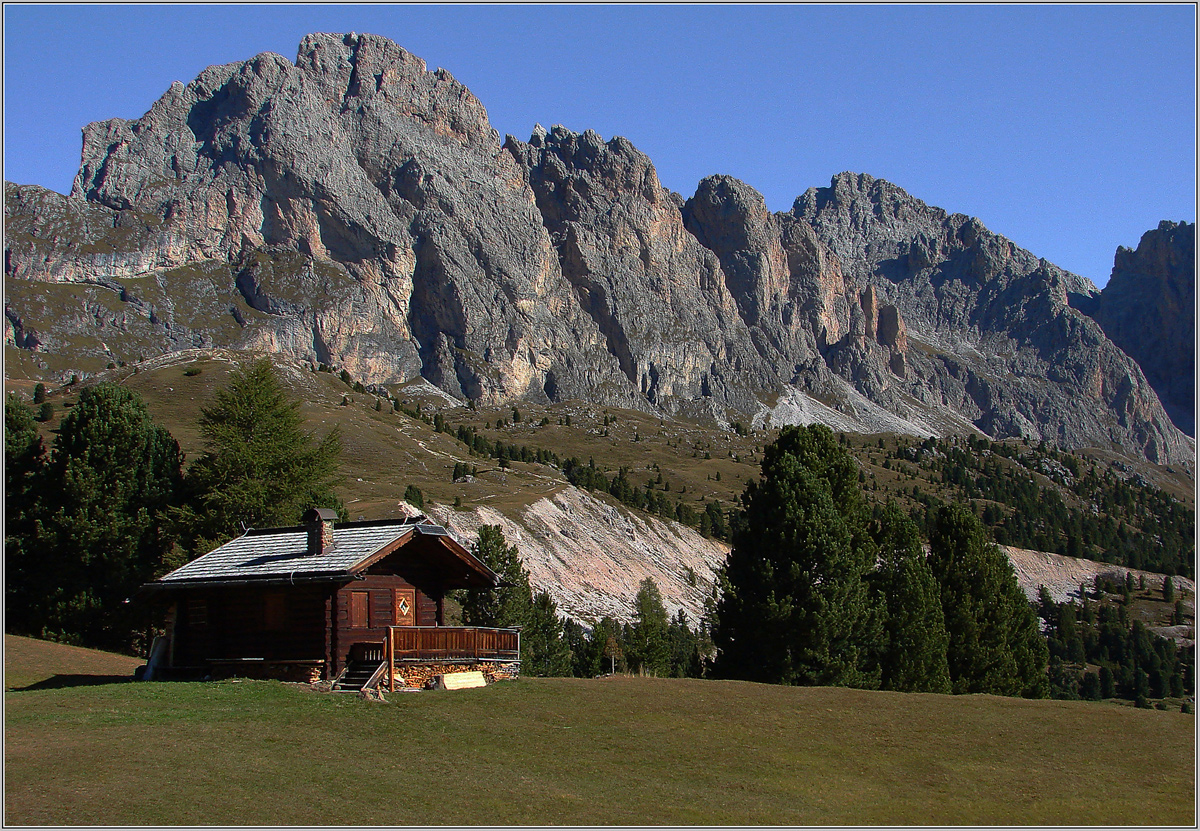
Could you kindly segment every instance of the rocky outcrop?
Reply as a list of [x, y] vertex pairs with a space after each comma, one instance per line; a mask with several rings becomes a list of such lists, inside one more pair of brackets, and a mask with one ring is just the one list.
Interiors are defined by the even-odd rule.
[[[82, 166], [69, 199], [56, 210], [91, 223], [78, 234], [111, 250], [99, 256], [39, 233], [46, 220], [31, 221], [28, 238], [11, 253], [8, 277], [85, 281], [99, 276], [114, 282], [198, 261], [226, 261], [246, 306], [257, 311], [232, 345], [290, 351], [347, 367], [357, 378], [402, 382], [420, 373], [454, 394], [487, 401], [537, 396], [547, 387], [568, 398], [603, 385], [620, 371], [574, 302], [521, 172], [489, 126], [483, 106], [445, 71], [427, 72], [424, 62], [382, 37], [315, 35], [304, 38], [295, 64], [269, 53], [240, 64], [211, 67], [189, 85], [176, 84], [139, 120], [95, 123], [85, 128]], [[139, 236], [107, 244], [123, 217], [138, 229]], [[6, 206], [11, 216], [25, 212], [20, 194]], [[169, 294], [188, 295], [187, 283], [164, 287]]]
[[791, 212], [770, 216], [754, 189], [728, 177], [707, 178], [684, 209], [687, 225], [720, 259], [729, 287], [768, 364], [795, 367], [792, 384], [842, 412], [862, 409], [830, 383], [829, 372], [869, 400], [913, 424], [944, 423], [947, 410], [991, 436], [1045, 439], [1066, 447], [1117, 446], [1162, 463], [1189, 459], [1192, 447], [1166, 419], [1157, 398], [1134, 362], [1115, 347], [1093, 321], [1072, 307], [1070, 299], [1096, 295], [1092, 284], [1020, 249], [973, 219], [928, 206], [889, 182], [843, 172], [827, 188], [811, 189], [797, 199]]
[[507, 542], [517, 545], [535, 590], [544, 589], [552, 593], [560, 612], [590, 625], [607, 615], [622, 621], [631, 621], [637, 589], [646, 577], [654, 580], [672, 617], [682, 610], [694, 624], [703, 618], [705, 602], [712, 590], [717, 572], [728, 552], [727, 544], [702, 537], [689, 527], [620, 509], [569, 485], [550, 497], [542, 498], [525, 508], [518, 517], [509, 517], [493, 509], [479, 506], [467, 512], [431, 503], [425, 510], [465, 545], [470, 546], [482, 525], [499, 525]]
[[[890, 377], [860, 357], [851, 340], [839, 345], [832, 362], [863, 366], [887, 386], [870, 397], [880, 401], [907, 396], [928, 405], [940, 398], [952, 409], [964, 415], [987, 435], [1044, 438], [1067, 448], [1094, 445], [1123, 448], [1158, 462], [1187, 461], [1193, 446], [1170, 423], [1137, 365], [1110, 342], [1095, 322], [1072, 307], [1070, 298], [1095, 295], [1092, 284], [1026, 252], [971, 218], [928, 206], [888, 182], [845, 172], [835, 177], [829, 188], [811, 189], [797, 199], [790, 216], [809, 225], [843, 265], [844, 278], [851, 286], [873, 287], [876, 307], [894, 306], [896, 318], [904, 323], [903, 375], [894, 371]], [[891, 311], [882, 331], [892, 332]]]
[[[998, 546], [1013, 566], [1019, 585], [1031, 602], [1037, 602], [1040, 590], [1044, 587], [1056, 603], [1080, 600], [1079, 586], [1084, 585], [1090, 590], [1094, 588], [1098, 577], [1108, 578], [1111, 582], [1124, 582], [1127, 575], [1132, 575], [1136, 581], [1145, 581], [1148, 585], [1161, 587], [1167, 575], [1086, 559], [1002, 545]], [[1175, 586], [1182, 593], [1195, 594], [1195, 582], [1179, 575], [1169, 575]]]
[[660, 186], [651, 161], [625, 139], [537, 127], [528, 142], [497, 136], [481, 103], [463, 85], [382, 37], [316, 34], [304, 38], [294, 63], [272, 53], [206, 70], [188, 85], [175, 83], [141, 119], [100, 121], [85, 128], [81, 168], [69, 197], [32, 187], [6, 188], [6, 343], [62, 356], [68, 370], [189, 348], [233, 347], [266, 350], [337, 366], [368, 383], [402, 382], [421, 376], [456, 398], [488, 402], [577, 399], [711, 419], [780, 423], [822, 412], [845, 423], [934, 434], [975, 429], [996, 437], [1023, 435], [1064, 445], [1116, 447], [1161, 462], [1189, 460], [1192, 447], [1170, 423], [1137, 366], [1076, 308], [1093, 300], [1095, 288], [987, 231], [977, 220], [933, 209], [887, 182], [849, 173], [799, 197], [792, 211], [772, 214], [753, 187], [725, 175], [706, 178], [688, 201]]
[[773, 370], [755, 350], [722, 275], [721, 263], [684, 228], [677, 198], [660, 186], [651, 161], [621, 136], [605, 142], [592, 131], [577, 134], [557, 126], [548, 133], [536, 128], [528, 144], [508, 136], [505, 146], [526, 173], [545, 227], [557, 250], [564, 277], [572, 284], [580, 307], [588, 313], [631, 385], [651, 404], [674, 413], [681, 403], [709, 397], [744, 411], [752, 406], [756, 393], [777, 383]]
[[1164, 221], [1143, 235], [1135, 251], [1121, 246], [1117, 249], [1112, 274], [1090, 313], [1104, 330], [1105, 335], [1138, 363], [1174, 423], [1190, 436], [1195, 436], [1195, 223]]

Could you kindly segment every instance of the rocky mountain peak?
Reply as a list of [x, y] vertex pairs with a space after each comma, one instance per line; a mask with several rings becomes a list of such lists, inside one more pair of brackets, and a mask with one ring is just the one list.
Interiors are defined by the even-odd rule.
[[[560, 187], [574, 189], [596, 185], [611, 194], [636, 194], [653, 206], [663, 199], [664, 194], [652, 162], [625, 137], [616, 136], [607, 141], [591, 129], [578, 134], [560, 125], [554, 125], [548, 133], [537, 124], [528, 143], [522, 143], [510, 136], [506, 137], [505, 147], [522, 164], [537, 171], [535, 179]], [[584, 185], [584, 174], [591, 185]]]
[[[295, 63], [268, 52], [243, 62], [211, 67], [186, 86], [174, 83], [140, 120], [113, 119], [85, 126], [81, 168], [71, 196], [114, 209], [155, 214], [181, 231], [195, 247], [186, 257], [221, 249], [227, 255], [248, 245], [277, 244], [324, 252], [335, 259], [361, 260], [373, 256], [381, 241], [398, 233], [387, 198], [388, 178], [412, 156], [414, 138], [427, 145], [466, 145], [477, 152], [496, 154], [499, 142], [479, 101], [445, 71], [427, 72], [424, 61], [379, 36], [313, 34], [303, 40]], [[329, 226], [319, 236], [291, 226], [277, 209], [308, 200], [315, 216], [301, 224]]]
[[864, 173], [842, 172], [832, 177], [830, 184], [827, 188], [810, 188], [794, 201], [792, 213], [795, 217], [816, 221], [820, 216], [831, 222], [835, 218], [852, 227], [865, 228], [864, 222], [869, 216], [893, 229], [898, 237], [902, 236], [905, 225], [913, 223], [931, 225], [943, 223], [948, 215], [943, 209], [930, 206], [906, 192], [903, 188]]
[[329, 104], [340, 105], [341, 111], [359, 114], [372, 107], [381, 107], [398, 114], [418, 119], [433, 128], [435, 135], [473, 144], [495, 145], [499, 138], [488, 122], [486, 110], [474, 95], [445, 69], [429, 72], [424, 61], [386, 38], [352, 33], [347, 35], [314, 34], [306, 36], [300, 45], [296, 66], [324, 95]]
[[742, 317], [748, 326], [757, 325], [771, 306], [787, 295], [790, 282], [789, 268], [782, 244], [780, 222], [768, 211], [761, 193], [732, 176], [708, 176], [700, 182], [696, 192], [682, 207], [685, 225], [701, 244], [716, 254], [721, 264], [728, 290], [737, 302]]
[[622, 136], [605, 141], [592, 130], [577, 134], [557, 124], [548, 132], [536, 129], [527, 144], [509, 136], [504, 145], [524, 173], [568, 283], [626, 377], [646, 402], [670, 411], [707, 411], [710, 416], [730, 405], [752, 408], [753, 388], [772, 383], [773, 371], [755, 350], [722, 278], [720, 262], [686, 230], [677, 201], [660, 185], [652, 161]]
[[1110, 279], [1091, 308], [1091, 313], [1109, 338], [1138, 362], [1175, 424], [1189, 435], [1195, 436], [1195, 223], [1164, 221], [1143, 235], [1136, 250], [1118, 246]]
[[1140, 271], [1164, 283], [1170, 282], [1171, 277], [1195, 272], [1195, 224], [1162, 220], [1157, 227], [1144, 233], [1136, 249], [1118, 246], [1114, 259], [1114, 267], [1111, 277], [1121, 282], [1130, 280], [1130, 275]]
[[[756, 189], [727, 175], [707, 177], [688, 201], [662, 188], [651, 160], [626, 139], [535, 125], [527, 142], [497, 136], [481, 103], [461, 84], [384, 37], [352, 33], [307, 35], [293, 63], [274, 53], [207, 69], [188, 84], [174, 83], [139, 120], [111, 119], [85, 127], [81, 167], [69, 197], [12, 185], [6, 192], [6, 343], [39, 353], [49, 372], [86, 374], [114, 361], [188, 348], [230, 347], [271, 351], [344, 368], [365, 383], [398, 383], [421, 376], [455, 397], [491, 402], [579, 399], [730, 423], [779, 424], [820, 417], [849, 429], [934, 434], [969, 432], [1048, 439], [1067, 447], [1114, 445], [1157, 461], [1188, 460], [1192, 449], [1168, 420], [1137, 366], [1080, 309], [1096, 289], [987, 230], [978, 220], [932, 207], [885, 180], [847, 172], [799, 196], [790, 212], [771, 214]], [[1170, 245], [1148, 258], [1174, 262]]]

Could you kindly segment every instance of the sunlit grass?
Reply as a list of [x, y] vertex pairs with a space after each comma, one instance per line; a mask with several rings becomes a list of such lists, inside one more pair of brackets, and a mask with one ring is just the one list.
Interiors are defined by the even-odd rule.
[[1036, 701], [980, 696], [909, 695], [827, 688], [790, 688], [734, 682], [617, 677], [608, 679], [524, 679], [474, 690], [397, 694], [384, 704], [272, 682], [146, 683], [47, 689], [6, 693], [6, 822], [18, 824], [991, 824], [1194, 824], [1194, 722], [1192, 716], [1099, 703]]

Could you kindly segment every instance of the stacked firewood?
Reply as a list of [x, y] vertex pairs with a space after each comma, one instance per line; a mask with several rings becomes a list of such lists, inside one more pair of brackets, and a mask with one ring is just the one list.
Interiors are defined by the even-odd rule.
[[507, 663], [479, 662], [477, 663], [423, 663], [399, 664], [394, 668], [393, 675], [397, 689], [404, 687], [415, 689], [424, 689], [432, 687], [436, 677], [450, 672], [481, 671], [488, 683], [518, 678], [519, 663], [515, 662]]

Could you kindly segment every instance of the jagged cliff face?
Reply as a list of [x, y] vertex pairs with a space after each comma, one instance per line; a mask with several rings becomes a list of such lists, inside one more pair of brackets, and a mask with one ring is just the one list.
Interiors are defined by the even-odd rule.
[[[1097, 290], [1087, 282], [1027, 253], [970, 218], [930, 207], [889, 183], [865, 175], [836, 175], [829, 188], [811, 189], [797, 199], [792, 211], [771, 216], [756, 191], [726, 176], [705, 180], [684, 209], [688, 227], [717, 254], [745, 322], [754, 328], [760, 348], [777, 366], [796, 365], [794, 383], [836, 399], [824, 368], [875, 403], [919, 429], [947, 425], [946, 413], [957, 415], [989, 435], [1047, 438], [1067, 447], [1094, 444], [1132, 449], [1155, 461], [1183, 460], [1191, 453], [1187, 441], [1164, 419], [1160, 404], [1134, 362], [1109, 341], [1096, 323], [1070, 306], [1070, 298], [1090, 298]], [[855, 408], [852, 400], [837, 409]]]
[[684, 227], [677, 198], [660, 186], [651, 161], [623, 137], [604, 142], [591, 130], [578, 135], [558, 126], [548, 133], [538, 127], [528, 144], [509, 137], [505, 146], [525, 172], [542, 219], [579, 306], [588, 314], [632, 387], [649, 403], [673, 412], [685, 403], [709, 399], [744, 409], [752, 406], [757, 392], [775, 383], [774, 373], [755, 350], [746, 327], [739, 321], [735, 300], [723, 281], [720, 263]]
[[1195, 436], [1195, 223], [1164, 221], [1143, 235], [1136, 250], [1118, 247], [1111, 278], [1099, 296], [1091, 313], [1103, 329], [1107, 337], [1138, 362], [1173, 422], [1190, 436]]
[[1110, 341], [1096, 323], [1072, 307], [1071, 300], [1096, 294], [1091, 283], [1037, 258], [983, 227], [978, 220], [928, 206], [891, 184], [863, 175], [841, 174], [826, 188], [809, 190], [796, 201], [790, 216], [812, 226], [820, 239], [845, 263], [850, 283], [862, 287], [864, 318], [872, 305], [880, 311], [874, 341], [886, 344], [897, 330], [889, 359], [890, 378], [854, 346], [854, 338], [836, 345], [831, 361], [847, 370], [866, 372], [865, 386], [879, 385], [875, 400], [914, 398], [929, 406], [939, 397], [989, 435], [1042, 437], [1068, 447], [1091, 443], [1134, 450], [1159, 463], [1187, 459], [1193, 447], [1165, 418], [1160, 403], [1136, 364]]
[[293, 64], [274, 54], [208, 69], [189, 85], [175, 84], [141, 119], [105, 121], [85, 127], [82, 166], [68, 198], [33, 187], [7, 186], [6, 343], [90, 366], [183, 348], [222, 346], [263, 349], [344, 367], [366, 382], [399, 382], [421, 375], [454, 396], [489, 402], [578, 398], [666, 413], [777, 423], [825, 418], [845, 427], [941, 434], [976, 429], [996, 437], [1025, 435], [1069, 446], [1115, 446], [1160, 462], [1187, 460], [1192, 448], [1166, 417], [1141, 372], [1078, 307], [1091, 301], [1095, 288], [989, 233], [977, 221], [931, 208], [886, 182], [846, 173], [800, 197], [791, 212], [771, 214], [754, 188], [727, 176], [709, 177], [687, 201], [661, 187], [650, 160], [624, 139], [537, 128], [528, 142], [498, 138], [480, 102], [452, 78], [382, 38], [364, 35], [310, 35]]
[[[243, 314], [236, 345], [284, 351], [347, 367], [357, 378], [400, 382], [421, 373], [455, 395], [493, 401], [536, 395], [551, 377], [565, 393], [580, 395], [620, 372], [572, 298], [522, 172], [503, 149], [479, 102], [445, 71], [427, 72], [423, 62], [381, 37], [312, 35], [303, 41], [295, 66], [274, 54], [207, 70], [187, 87], [176, 83], [141, 120], [94, 123], [84, 130], [83, 163], [70, 198], [50, 210], [79, 213], [83, 203], [135, 232], [99, 253], [61, 245], [30, 228], [28, 240], [12, 247], [7, 276], [112, 283], [199, 262], [226, 265], [225, 287], [259, 315]], [[173, 327], [191, 325], [164, 308], [155, 315]], [[162, 295], [188, 295], [189, 287], [158, 285]], [[47, 242], [56, 247], [47, 266], [42, 255]]]

